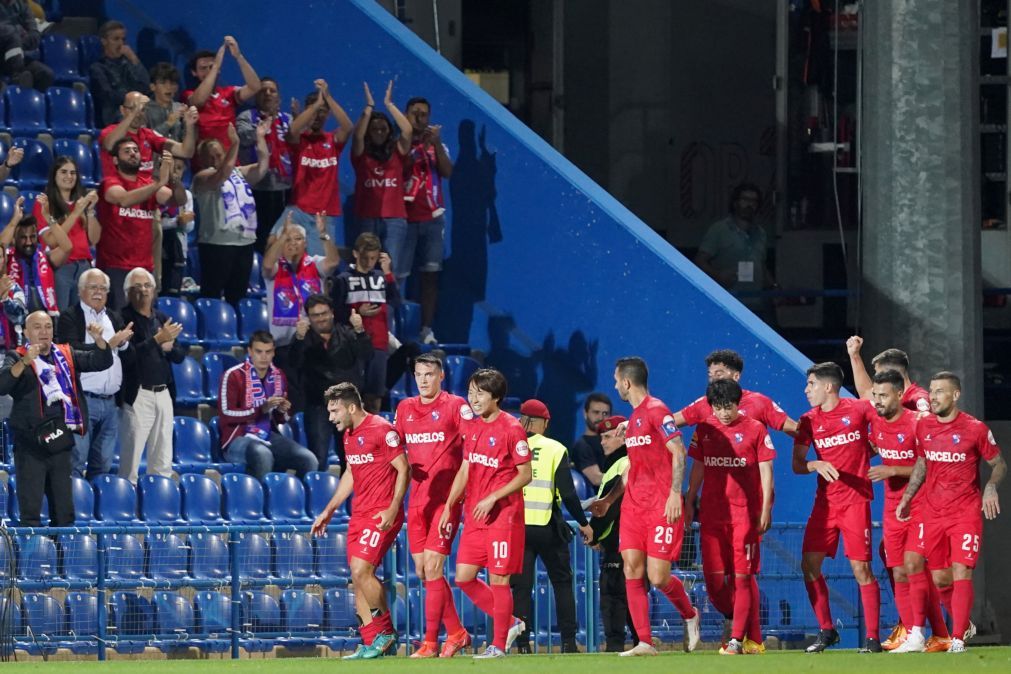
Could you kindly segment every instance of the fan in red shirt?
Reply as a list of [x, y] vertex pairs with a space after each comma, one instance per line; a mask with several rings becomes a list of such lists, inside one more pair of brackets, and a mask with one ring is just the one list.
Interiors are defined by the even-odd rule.
[[722, 578], [728, 572], [734, 576], [733, 604], [728, 612], [710, 596], [718, 610], [733, 617], [731, 637], [719, 653], [731, 655], [746, 654], [746, 643], [751, 653], [758, 653], [763, 640], [757, 610], [759, 594], [756, 578], [760, 563], [759, 547], [761, 536], [770, 527], [774, 484], [772, 467], [775, 451], [764, 425], [755, 419], [738, 413], [743, 391], [734, 379], [719, 379], [708, 384], [706, 399], [713, 411], [712, 416], [698, 424], [688, 454], [694, 459], [686, 499], [685, 524], [690, 527], [698, 489], [704, 484], [699, 511], [700, 526], [700, 547], [705, 578], [715, 574]]
[[146, 177], [152, 177], [155, 168], [154, 157], [167, 149], [175, 158], [188, 159], [193, 158], [196, 144], [196, 132], [195, 127], [198, 117], [197, 108], [191, 107], [184, 112], [185, 134], [181, 143], [166, 137], [147, 126], [146, 108], [150, 101], [149, 97], [137, 91], [131, 91], [126, 94], [120, 109], [122, 120], [116, 124], [111, 124], [102, 129], [97, 140], [101, 148], [100, 160], [103, 177], [115, 175], [116, 169], [113, 159], [113, 149], [120, 140], [127, 138], [136, 142], [140, 152], [140, 167], [138, 173]]
[[[879, 628], [880, 588], [871, 570], [871, 517], [870, 502], [874, 496], [868, 474], [871, 449], [867, 437], [868, 427], [875, 414], [874, 408], [868, 401], [840, 398], [843, 376], [842, 368], [828, 361], [808, 368], [805, 395], [813, 408], [800, 418], [793, 451], [793, 471], [798, 474], [818, 473], [818, 485], [813, 507], [806, 527], [802, 548], [802, 567], [809, 597], [820, 627], [817, 640], [805, 650], [809, 653], [821, 652], [840, 640], [831, 616], [828, 588], [821, 571], [824, 558], [835, 556], [841, 534], [844, 550], [859, 586], [866, 624], [865, 652], [880, 652]], [[807, 461], [808, 449], [813, 443], [817, 460]]]
[[[456, 583], [475, 605], [493, 619], [493, 641], [476, 659], [503, 658], [516, 637], [525, 630], [525, 624], [513, 616], [513, 600], [509, 577], [522, 571], [525, 541], [525, 521], [522, 488], [531, 481], [530, 451], [524, 429], [517, 420], [499, 408], [507, 393], [507, 381], [501, 373], [493, 369], [480, 369], [473, 374], [468, 383], [468, 400], [476, 419], [463, 425], [463, 457], [438, 520], [437, 531], [450, 531], [454, 511], [463, 496], [466, 506], [466, 521], [457, 552]], [[490, 586], [476, 577], [481, 567], [487, 567]]]
[[[424, 642], [411, 658], [450, 657], [471, 644], [471, 638], [460, 622], [444, 572], [445, 561], [450, 552], [461, 519], [461, 510], [458, 505], [451, 512], [444, 527], [438, 526], [452, 483], [463, 461], [463, 429], [473, 418], [473, 412], [466, 400], [441, 389], [445, 376], [442, 361], [430, 352], [416, 357], [414, 364], [414, 377], [420, 395], [402, 401], [396, 409], [395, 426], [405, 441], [412, 477], [407, 520], [408, 543], [418, 577], [425, 585], [425, 608], [426, 628]], [[437, 640], [441, 623], [445, 625], [447, 636], [443, 649], [439, 653]]]
[[[909, 359], [906, 353], [896, 348], [889, 348], [872, 358], [872, 366], [875, 373], [891, 370], [897, 371], [902, 377], [904, 386], [901, 401], [902, 406], [921, 415], [929, 413], [931, 409], [928, 392], [909, 378]], [[871, 399], [872, 379], [865, 368], [860, 354], [863, 343], [863, 337], [853, 336], [848, 339], [846, 344], [854, 377], [854, 384], [860, 397], [864, 399]]]
[[392, 101], [392, 80], [385, 93], [384, 104], [397, 126], [400, 135], [394, 135], [393, 124], [386, 114], [374, 110], [374, 101], [368, 86], [364, 84], [366, 104], [354, 130], [351, 158], [356, 177], [355, 196], [355, 219], [362, 231], [375, 233], [386, 243], [389, 227], [407, 228], [407, 213], [404, 200], [404, 172], [406, 157], [410, 151], [413, 129], [410, 122]]
[[349, 659], [369, 659], [382, 656], [390, 650], [395, 652], [397, 641], [383, 587], [375, 573], [383, 558], [395, 541], [404, 521], [403, 501], [407, 490], [410, 470], [400, 437], [391, 424], [380, 417], [366, 413], [358, 389], [352, 383], [342, 383], [328, 388], [324, 395], [331, 422], [343, 433], [347, 464], [335, 494], [313, 524], [311, 531], [312, 536], [325, 535], [328, 524], [336, 511], [353, 492], [351, 517], [347, 534], [349, 563], [363, 643]]
[[[965, 642], [973, 631], [969, 618], [974, 599], [972, 575], [980, 554], [983, 525], [982, 515], [993, 520], [1000, 512], [997, 489], [1006, 475], [1007, 467], [992, 433], [984, 423], [958, 409], [961, 387], [959, 378], [951, 372], [939, 372], [932, 377], [930, 384], [931, 415], [921, 418], [917, 428], [917, 460], [896, 511], [897, 518], [902, 521], [911, 520], [914, 498], [922, 488], [923, 494], [918, 500], [921, 513], [923, 550], [927, 566], [938, 588], [953, 586], [951, 603], [952, 635], [949, 652], [966, 652]], [[913, 596], [914, 626], [922, 626], [926, 601], [921, 592]], [[923, 649], [922, 630], [917, 639], [912, 632], [902, 648], [903, 652]], [[979, 470], [981, 458], [991, 466], [990, 479], [981, 492]], [[910, 576], [923, 572], [921, 565], [909, 569]]]
[[597, 517], [604, 515], [612, 503], [622, 496], [619, 536], [619, 550], [623, 559], [628, 608], [639, 642], [620, 656], [648, 656], [658, 654], [652, 643], [647, 582], [661, 591], [677, 609], [685, 621], [685, 651], [692, 652], [700, 642], [700, 615], [691, 602], [680, 580], [671, 574], [671, 562], [679, 558], [684, 531], [682, 487], [685, 467], [685, 449], [671, 412], [661, 400], [651, 397], [648, 390], [648, 367], [640, 357], [627, 357], [618, 360], [614, 371], [615, 387], [621, 399], [635, 407], [628, 421], [625, 436], [629, 465], [622, 484], [617, 485], [603, 498], [591, 505], [591, 513]]

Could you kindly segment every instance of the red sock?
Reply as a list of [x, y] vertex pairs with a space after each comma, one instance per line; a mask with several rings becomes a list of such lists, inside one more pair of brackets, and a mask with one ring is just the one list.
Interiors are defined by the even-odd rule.
[[913, 626], [911, 613], [910, 594], [910, 584], [908, 580], [903, 582], [897, 582], [893, 580], [893, 588], [896, 607], [900, 623], [908, 628]]
[[441, 581], [444, 587], [444, 604], [442, 612], [442, 622], [446, 627], [447, 635], [458, 633], [463, 629], [453, 598], [452, 592], [448, 582], [445, 577], [441, 577]]
[[683, 619], [689, 619], [696, 616], [696, 611], [684, 589], [682, 582], [675, 576], [671, 576], [666, 586], [659, 588], [662, 593], [667, 597], [679, 612]]
[[491, 587], [486, 583], [478, 578], [473, 580], [464, 582], [458, 582], [457, 585], [480, 610], [489, 616], [493, 615], [495, 603]]
[[955, 580], [953, 584], [952, 603], [953, 607], [952, 622], [952, 634], [954, 638], [963, 639], [965, 633], [969, 626], [971, 612], [974, 601], [974, 588], [972, 579]]
[[940, 591], [934, 583], [932, 574], [928, 569], [924, 572], [928, 590], [928, 602], [926, 606], [927, 614], [931, 627], [932, 635], [945, 639], [950, 638], [950, 634], [947, 628], [941, 609], [941, 602]]
[[704, 573], [704, 579], [708, 595], [711, 603], [724, 617], [731, 617], [735, 611], [734, 596], [734, 587], [727, 583], [727, 576], [721, 571], [716, 573]]
[[736, 576], [735, 580], [732, 637], [742, 641], [747, 634], [753, 606], [753, 595], [751, 583], [752, 576]]
[[859, 586], [864, 615], [866, 626], [866, 634], [867, 638], [880, 640], [880, 587], [876, 579], [870, 583]]
[[[925, 627], [930, 593], [927, 578], [928, 571], [908, 575], [909, 582], [907, 604], [911, 622], [905, 623], [907, 627]], [[896, 595], [896, 602], [899, 602], [898, 595]], [[900, 618], [902, 609], [900, 605]]]
[[760, 621], [760, 594], [756, 576], [752, 574], [751, 580], [752, 606], [748, 629], [748, 638], [754, 642], [761, 644], [763, 640]]
[[447, 582], [443, 576], [437, 579], [425, 581], [425, 588], [426, 592], [424, 600], [425, 604], [424, 609], [426, 625], [425, 634], [425, 642], [437, 642], [442, 619], [443, 612], [445, 605], [445, 592], [449, 590]]
[[628, 610], [633, 622], [639, 642], [652, 643], [649, 609], [649, 601], [644, 578], [634, 579], [625, 579], [626, 595]]
[[364, 645], [371, 645], [377, 632], [377, 623], [374, 618], [369, 624], [360, 626], [359, 632]]
[[809, 599], [819, 624], [820, 629], [827, 630], [833, 629], [833, 624], [829, 601], [829, 595], [827, 586], [824, 576], [819, 576], [815, 581], [805, 581], [806, 588], [808, 593]]
[[493, 645], [504, 650], [508, 631], [512, 625], [513, 611], [513, 597], [510, 585], [491, 585], [491, 591], [494, 598], [493, 623]]
[[946, 587], [938, 587], [938, 591], [941, 603], [947, 613], [948, 617], [953, 620], [953, 607], [952, 603], [953, 589], [953, 584]]

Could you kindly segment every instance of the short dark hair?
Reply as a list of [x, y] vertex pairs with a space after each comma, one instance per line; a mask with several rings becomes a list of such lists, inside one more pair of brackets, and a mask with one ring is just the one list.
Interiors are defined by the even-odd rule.
[[251, 348], [254, 342], [266, 344], [274, 344], [274, 337], [269, 331], [263, 330], [255, 330], [250, 336], [248, 346]]
[[99, 29], [99, 35], [100, 39], [105, 39], [112, 32], [118, 30], [126, 30], [126, 26], [121, 22], [117, 20], [109, 20], [102, 24], [102, 25]]
[[733, 405], [739, 405], [742, 395], [742, 390], [738, 382], [732, 379], [721, 379], [709, 383], [706, 392], [706, 397], [707, 401], [712, 408], [724, 408]]
[[591, 392], [586, 398], [584, 402], [584, 412], [588, 412], [591, 404], [594, 403], [599, 403], [606, 404], [609, 409], [613, 409], [613, 405], [611, 399], [605, 394], [601, 392]]
[[758, 199], [757, 207], [760, 208], [763, 202], [763, 194], [761, 190], [756, 184], [749, 182], [741, 182], [735, 186], [731, 192], [730, 199], [730, 211], [733, 211], [734, 205], [744, 192], [753, 192], [757, 195]]
[[505, 398], [508, 392], [508, 384], [504, 375], [496, 369], [490, 368], [482, 368], [473, 373], [468, 382], [468, 389], [472, 385], [479, 390], [487, 392], [497, 401], [500, 402]]
[[309, 296], [305, 301], [305, 309], [307, 313], [313, 308], [319, 305], [324, 305], [333, 310], [333, 304], [329, 297], [320, 293], [316, 293]]
[[37, 229], [37, 220], [34, 215], [30, 214], [21, 218], [15, 226], [15, 230], [24, 228], [28, 228]]
[[445, 369], [444, 368], [443, 360], [431, 352], [418, 355], [414, 360], [415, 365], [420, 364], [425, 364], [434, 366], [441, 370]]
[[873, 367], [881, 366], [887, 368], [893, 368], [897, 369], [904, 374], [908, 372], [909, 362], [908, 355], [902, 350], [895, 348], [889, 348], [875, 356], [871, 362]]
[[117, 157], [120, 147], [124, 144], [129, 143], [133, 143], [139, 147], [138, 142], [129, 136], [125, 136], [115, 142], [110, 152], [112, 156]]
[[930, 382], [935, 381], [942, 380], [951, 382], [957, 390], [961, 391], [961, 385], [960, 378], [954, 373], [950, 371], [940, 371], [932, 376]]
[[743, 372], [744, 363], [743, 359], [736, 351], [728, 349], [720, 349], [712, 352], [706, 357], [705, 362], [707, 368], [715, 364], [721, 364], [734, 371], [739, 373]]
[[897, 392], [901, 393], [905, 387], [904, 379], [898, 371], [891, 369], [887, 369], [873, 375], [872, 380], [872, 384], [890, 384]]
[[363, 232], [355, 239], [354, 250], [358, 252], [373, 251], [382, 251], [382, 244], [380, 239], [376, 234], [369, 232]]
[[216, 58], [215, 52], [204, 50], [199, 50], [190, 59], [187, 64], [188, 70], [195, 72], [197, 61], [204, 58]]
[[305, 96], [304, 101], [304, 107], [307, 108], [316, 102], [320, 95], [318, 90], [313, 90]]
[[645, 387], [648, 383], [648, 368], [646, 363], [641, 357], [633, 356], [620, 358], [616, 363], [616, 368], [619, 372], [620, 376], [632, 382], [635, 386]]
[[404, 108], [405, 113], [411, 106], [415, 104], [424, 104], [431, 112], [431, 104], [427, 99], [423, 97], [417, 96], [418, 97], [413, 97], [408, 100]]
[[361, 395], [357, 387], [352, 382], [344, 382], [328, 387], [324, 393], [324, 399], [325, 403], [340, 401], [347, 405], [354, 405], [360, 408], [363, 408]]
[[833, 362], [823, 362], [812, 365], [805, 373], [809, 376], [813, 375], [817, 380], [828, 380], [832, 382], [837, 389], [841, 388], [844, 378], [843, 370], [839, 365]]
[[180, 79], [180, 74], [173, 64], [166, 62], [158, 62], [150, 71], [150, 82], [155, 83], [162, 81], [167, 81], [175, 83], [179, 83]]

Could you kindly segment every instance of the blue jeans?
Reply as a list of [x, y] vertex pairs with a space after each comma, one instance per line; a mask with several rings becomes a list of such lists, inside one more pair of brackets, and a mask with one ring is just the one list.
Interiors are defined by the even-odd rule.
[[92, 268], [91, 262], [87, 260], [71, 261], [66, 262], [55, 270], [55, 288], [57, 305], [61, 311], [66, 310], [75, 305], [79, 302], [78, 289], [78, 278], [86, 271]]
[[432, 220], [411, 223], [399, 218], [370, 219], [361, 221], [361, 231], [371, 231], [379, 236], [386, 251], [391, 257], [395, 275], [399, 283], [408, 277], [414, 268], [422, 272], [441, 272], [444, 252], [445, 219], [443, 215]]
[[[270, 233], [273, 236], [279, 236], [290, 211], [292, 215], [292, 223], [304, 227], [306, 235], [306, 250], [308, 254], [313, 256], [317, 255], [324, 256], [325, 252], [317, 231], [315, 223], [315, 214], [309, 214], [294, 206], [287, 206], [275, 223]], [[344, 233], [343, 220], [341, 216], [326, 216], [326, 229], [332, 238], [332, 242], [338, 247], [344, 245]]]
[[249, 475], [261, 479], [268, 473], [273, 471], [282, 472], [292, 468], [300, 478], [308, 472], [317, 470], [318, 462], [312, 452], [276, 432], [270, 432], [269, 441], [264, 441], [249, 435], [240, 436], [231, 441], [226, 449], [225, 457], [227, 462], [244, 464]]
[[74, 434], [75, 444], [73, 449], [72, 476], [84, 478], [86, 473], [89, 480], [110, 472], [115, 453], [119, 429], [119, 409], [113, 396], [106, 398], [85, 392], [89, 416], [86, 435]]

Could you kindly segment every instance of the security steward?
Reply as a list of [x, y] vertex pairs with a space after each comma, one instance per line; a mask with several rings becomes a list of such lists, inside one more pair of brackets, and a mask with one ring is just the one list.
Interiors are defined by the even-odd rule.
[[560, 504], [564, 503], [569, 515], [577, 522], [584, 540], [592, 535], [573, 483], [566, 446], [544, 436], [550, 419], [549, 410], [543, 402], [532, 398], [520, 406], [520, 421], [526, 431], [532, 458], [532, 480], [524, 489], [526, 535], [523, 573], [512, 577], [515, 615], [525, 622], [528, 629], [518, 637], [516, 643], [519, 653], [530, 653], [529, 628], [533, 623], [530, 614], [532, 605], [531, 594], [534, 583], [536, 558], [540, 557], [553, 588], [562, 653], [576, 653], [576, 613], [572, 583], [573, 579], [569, 548], [573, 533], [560, 512]]

